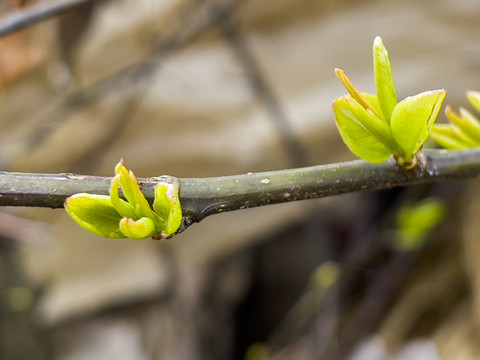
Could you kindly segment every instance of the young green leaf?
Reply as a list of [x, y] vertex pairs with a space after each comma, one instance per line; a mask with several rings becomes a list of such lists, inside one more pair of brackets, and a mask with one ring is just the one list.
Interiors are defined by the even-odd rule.
[[377, 92], [378, 101], [385, 120], [390, 124], [391, 115], [397, 103], [397, 99], [395, 86], [393, 78], [393, 72], [389, 56], [381, 38], [382, 37], [377, 36], [374, 41], [373, 51], [375, 83]]
[[466, 117], [457, 115], [450, 106], [447, 106], [445, 110], [446, 115], [450, 121], [450, 127], [449, 127], [456, 138], [469, 147], [474, 147], [478, 145], [478, 140], [475, 140], [471, 133], [475, 134], [476, 130], [475, 123], [471, 123]]
[[[477, 142], [477, 146], [479, 146], [480, 140], [480, 123], [478, 119], [470, 112], [464, 108], [460, 108], [460, 116], [463, 121], [462, 131], [473, 139]], [[455, 122], [450, 119], [453, 124]]]
[[436, 90], [422, 93], [415, 96], [408, 97], [401, 101], [395, 108], [392, 114], [391, 123], [391, 133], [404, 152], [403, 160], [407, 163], [411, 162], [416, 154], [421, 148], [430, 134], [433, 125], [437, 117], [446, 94], [446, 90]]
[[110, 194], [110, 199], [112, 204], [119, 214], [123, 217], [132, 218], [132, 219], [137, 218], [135, 213], [134, 208], [129, 202], [125, 201], [119, 197], [119, 188], [121, 175], [117, 174], [111, 181]]
[[470, 91], [467, 91], [467, 97], [470, 102], [475, 109], [476, 111], [480, 113], [480, 92], [476, 91]]
[[179, 192], [179, 186], [177, 182], [172, 184], [158, 184], [155, 189], [155, 200], [153, 206], [154, 210], [164, 222], [164, 229], [162, 232], [162, 236], [167, 237], [176, 232], [180, 226], [183, 218], [181, 206], [178, 194]]
[[[351, 97], [357, 101], [361, 106], [367, 110], [371, 111], [378, 119], [385, 120], [381, 111], [379, 111], [378, 107], [373, 106], [365, 96], [364, 97], [365, 93], [361, 93], [353, 84], [344, 71], [341, 69], [335, 68], [335, 72], [338, 78], [343, 84], [349, 93]], [[378, 105], [378, 100], [377, 103]]]
[[415, 204], [409, 204], [402, 207], [397, 214], [396, 219], [397, 230], [396, 237], [396, 243], [401, 249], [408, 250], [416, 249], [422, 245], [430, 232], [442, 221], [446, 213], [446, 206], [443, 200], [436, 198], [427, 198]]
[[456, 137], [469, 148], [471, 148], [479, 146], [479, 143], [470, 137], [466, 131], [465, 133], [465, 129], [459, 127], [454, 124], [450, 125], [451, 130], [455, 133]]
[[82, 193], [78, 193], [66, 199], [65, 208], [68, 214], [83, 228], [91, 232], [100, 236], [112, 238], [125, 238], [126, 236], [119, 230], [119, 222], [121, 218], [120, 214], [115, 209], [111, 203], [109, 196]]
[[134, 239], [144, 239], [155, 235], [156, 231], [155, 224], [152, 219], [144, 217], [137, 220], [125, 217], [120, 220], [119, 225], [121, 232], [127, 237]]
[[183, 219], [182, 211], [179, 196], [179, 184], [169, 184], [166, 194], [166, 198], [170, 206], [170, 210], [168, 218], [164, 232], [165, 236], [169, 236], [177, 231], [179, 228]]
[[[385, 161], [392, 154], [392, 150], [383, 142], [390, 142], [386, 138], [382, 142], [379, 137], [390, 138], [390, 141], [394, 141], [389, 133], [390, 131], [387, 124], [377, 118], [349, 96], [345, 96], [339, 98], [333, 102], [333, 109], [337, 126], [344, 142], [355, 155], [368, 161], [376, 163]], [[368, 125], [365, 124], [365, 118]]]
[[[154, 202], [154, 207], [159, 213], [157, 214], [150, 206], [140, 188], [133, 172], [128, 170], [120, 160], [115, 169], [116, 175], [111, 181], [110, 196], [95, 195], [82, 193], [71, 196], [65, 201], [65, 208], [69, 215], [83, 228], [98, 235], [111, 238], [121, 238], [128, 237], [136, 239], [151, 237], [157, 239], [165, 238], [175, 233], [179, 228], [183, 217], [179, 197], [179, 183], [177, 179], [171, 177], [168, 184], [157, 184]], [[119, 188], [121, 188], [127, 200], [127, 202], [119, 197]]]
[[[460, 114], [456, 113], [450, 106], [446, 106], [445, 113], [450, 123], [447, 125], [435, 125], [432, 130], [432, 138], [441, 146], [448, 149], [463, 149], [476, 147], [480, 146], [480, 121], [470, 112], [464, 108], [460, 108]], [[467, 91], [467, 96], [473, 106], [480, 109], [480, 93], [476, 91]]]
[[154, 214], [143, 194], [140, 189], [136, 177], [132, 171], [128, 171], [124, 165], [122, 160], [117, 165], [115, 169], [117, 175], [119, 175], [119, 180], [124, 194], [128, 202], [133, 208], [137, 219], [143, 217], [148, 217], [153, 218]]
[[[420, 150], [430, 133], [446, 94], [444, 90], [431, 91], [407, 98], [398, 103], [391, 64], [388, 53], [380, 37], [376, 37], [373, 48], [375, 83], [378, 95], [365, 94], [358, 91], [342, 69], [335, 69], [336, 74], [346, 88], [350, 95], [336, 100], [333, 105], [337, 126], [345, 143], [358, 156], [372, 162], [380, 162], [388, 159], [387, 152], [394, 157], [399, 165], [407, 169], [413, 168], [417, 163], [416, 153]], [[477, 100], [480, 104], [480, 95]]]
[[458, 138], [457, 134], [450, 125], [444, 124], [436, 124], [432, 129], [431, 136], [436, 143], [442, 147], [448, 149], [455, 150], [462, 149], [466, 149], [470, 147], [466, 144], [461, 138]]

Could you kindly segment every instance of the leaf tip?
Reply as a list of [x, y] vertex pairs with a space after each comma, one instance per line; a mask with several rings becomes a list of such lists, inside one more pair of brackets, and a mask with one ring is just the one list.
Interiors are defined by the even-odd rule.
[[339, 68], [335, 68], [334, 70], [337, 77], [337, 78], [341, 79], [343, 78], [345, 74], [344, 70], [343, 70]]
[[383, 41], [381, 37], [377, 35], [374, 40], [374, 47], [384, 47]]
[[125, 169], [124, 160], [122, 157], [115, 167], [115, 172], [116, 174], [120, 174], [123, 169], [124, 167]]
[[126, 236], [133, 239], [144, 239], [152, 236], [155, 232], [155, 225], [152, 219], [146, 217], [136, 220], [129, 218], [124, 217], [120, 221], [119, 226], [122, 233]]
[[478, 91], [471, 90], [467, 90], [466, 93], [467, 97], [469, 98], [471, 97], [480, 98], [480, 92]]

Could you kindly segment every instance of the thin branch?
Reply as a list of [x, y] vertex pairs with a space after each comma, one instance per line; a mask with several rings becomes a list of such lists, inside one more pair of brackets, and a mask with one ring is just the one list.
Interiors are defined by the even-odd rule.
[[79, 6], [97, 0], [56, 0], [58, 1], [40, 2], [18, 11], [10, 12], [0, 18], [0, 38], [6, 35], [25, 28], [55, 16], [61, 13], [72, 9]]
[[[419, 166], [409, 171], [397, 166], [393, 159], [379, 164], [373, 164], [361, 160], [293, 169], [210, 178], [180, 178], [180, 197], [184, 213], [185, 227], [212, 214], [279, 203], [317, 198], [358, 191], [384, 189], [427, 182], [476, 177], [480, 175], [480, 148], [459, 151], [427, 150], [420, 154]], [[61, 208], [66, 198], [77, 193], [108, 194], [111, 178], [70, 174], [43, 174], [0, 172], [0, 206], [23, 206]], [[153, 202], [155, 185], [163, 181], [168, 181], [168, 176], [140, 179], [139, 183], [148, 200]]]
[[296, 136], [280, 101], [273, 91], [263, 75], [260, 67], [237, 25], [232, 17], [230, 13], [224, 11], [220, 7], [216, 11], [222, 11], [224, 15], [219, 17], [219, 26], [239, 60], [248, 72], [250, 85], [259, 98], [265, 106], [269, 116], [272, 121], [275, 128], [292, 161], [292, 166], [304, 166], [308, 165], [308, 156], [301, 142]]

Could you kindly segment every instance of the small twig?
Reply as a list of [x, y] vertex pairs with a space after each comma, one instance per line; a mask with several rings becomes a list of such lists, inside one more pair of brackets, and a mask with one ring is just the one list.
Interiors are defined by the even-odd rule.
[[[349, 192], [384, 189], [427, 182], [470, 178], [480, 176], [480, 148], [460, 151], [428, 150], [421, 154], [419, 165], [412, 170], [408, 171], [398, 166], [393, 159], [379, 164], [373, 164], [362, 160], [277, 171], [210, 178], [188, 178], [180, 179], [180, 197], [184, 213], [185, 227], [210, 215], [230, 211], [279, 203], [325, 197]], [[66, 198], [77, 193], [108, 194], [111, 178], [69, 174], [40, 174], [0, 172], [0, 206], [22, 206], [62, 208]], [[142, 190], [149, 201], [153, 201], [155, 185], [166, 180], [166, 176], [139, 180]]]
[[304, 166], [308, 165], [308, 156], [303, 146], [295, 134], [280, 101], [266, 80], [259, 65], [231, 15], [219, 8], [217, 11], [222, 11], [224, 16], [220, 16], [219, 26], [239, 60], [248, 72], [251, 87], [264, 104], [276, 130], [292, 161], [292, 166]]
[[2, 37], [13, 32], [26, 28], [37, 23], [55, 16], [61, 13], [79, 6], [97, 0], [56, 0], [58, 1], [40, 2], [23, 9], [8, 13], [1, 18], [0, 19], [0, 37]]

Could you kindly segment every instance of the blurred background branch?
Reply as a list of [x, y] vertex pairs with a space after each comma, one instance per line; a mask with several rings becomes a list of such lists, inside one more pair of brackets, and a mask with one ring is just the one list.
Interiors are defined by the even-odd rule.
[[77, 7], [91, 3], [97, 2], [103, 0], [53, 0], [49, 1], [41, 1], [38, 3], [27, 7], [20, 10], [16, 10], [8, 13], [0, 17], [0, 37], [28, 27], [40, 22], [56, 16], [64, 12], [73, 10]]

